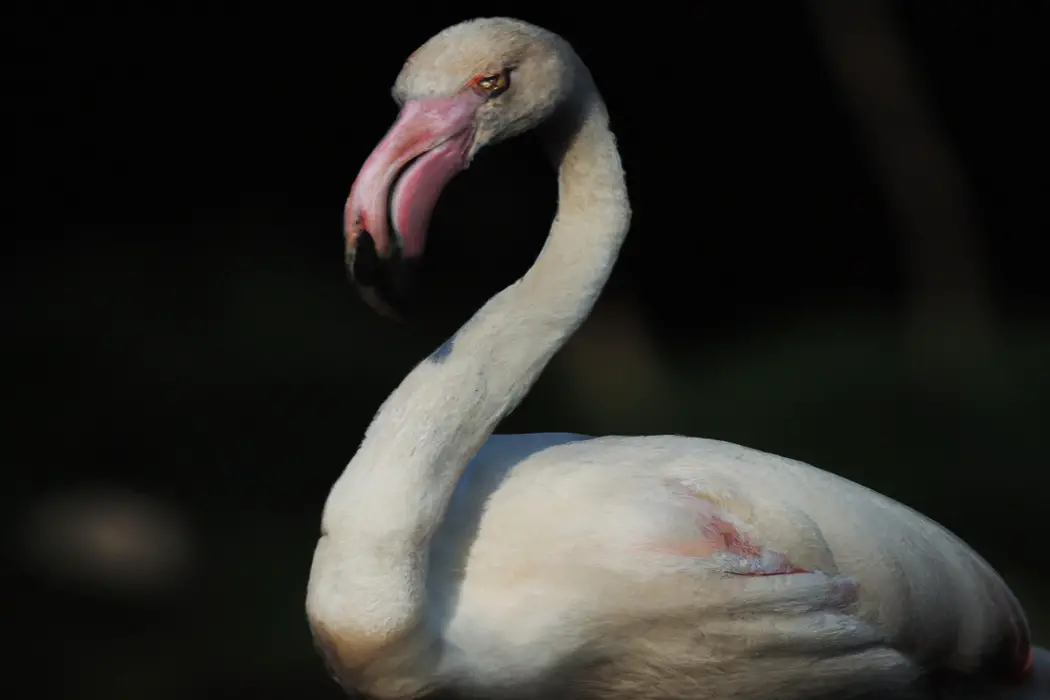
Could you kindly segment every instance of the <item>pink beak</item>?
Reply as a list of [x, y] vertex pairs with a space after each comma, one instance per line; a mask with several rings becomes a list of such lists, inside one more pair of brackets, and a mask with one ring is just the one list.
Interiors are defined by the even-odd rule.
[[474, 135], [474, 115], [483, 99], [468, 89], [451, 97], [411, 101], [405, 104], [394, 124], [363, 165], [351, 189], [345, 208], [345, 234], [348, 253], [352, 256], [364, 233], [371, 238], [376, 256], [381, 260], [389, 260], [399, 251], [402, 258], [416, 258], [422, 255], [429, 220], [442, 190], [452, 177], [465, 168]]

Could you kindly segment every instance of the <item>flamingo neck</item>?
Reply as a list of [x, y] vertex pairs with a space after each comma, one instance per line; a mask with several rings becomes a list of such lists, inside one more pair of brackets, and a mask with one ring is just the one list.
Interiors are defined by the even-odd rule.
[[[592, 86], [561, 107], [543, 128], [546, 144], [559, 173], [559, 206], [546, 244], [532, 267], [523, 277], [490, 299], [450, 340], [410, 372], [379, 410], [354, 457], [333, 488], [325, 509], [324, 530], [352, 564], [353, 587], [346, 592], [367, 601], [378, 625], [408, 624], [420, 614], [427, 547], [466, 465], [500, 420], [517, 406], [553, 356], [588, 315], [610, 273], [629, 225], [630, 213], [623, 171], [604, 103]], [[354, 610], [356, 622], [368, 624], [360, 615]]]

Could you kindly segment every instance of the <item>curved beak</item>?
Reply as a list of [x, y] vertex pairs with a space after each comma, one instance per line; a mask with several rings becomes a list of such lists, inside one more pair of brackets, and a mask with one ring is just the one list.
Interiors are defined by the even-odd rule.
[[350, 275], [368, 303], [385, 315], [397, 316], [397, 309], [409, 295], [415, 268], [423, 253], [430, 218], [442, 190], [455, 174], [466, 168], [474, 135], [475, 113], [483, 98], [466, 89], [452, 97], [410, 101], [405, 104], [393, 126], [365, 162], [353, 184], [345, 208], [346, 261]]

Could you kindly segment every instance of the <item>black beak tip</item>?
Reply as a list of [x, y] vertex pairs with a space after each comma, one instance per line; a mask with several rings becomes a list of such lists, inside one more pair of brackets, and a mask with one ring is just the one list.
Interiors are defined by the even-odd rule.
[[404, 258], [397, 247], [389, 259], [382, 259], [377, 252], [372, 236], [363, 229], [346, 251], [346, 264], [349, 275], [364, 300], [380, 314], [402, 322], [409, 314], [417, 267], [416, 261]]

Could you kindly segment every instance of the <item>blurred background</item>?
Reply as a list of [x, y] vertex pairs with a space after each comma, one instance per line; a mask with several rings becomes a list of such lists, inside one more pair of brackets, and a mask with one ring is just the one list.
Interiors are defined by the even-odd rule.
[[1050, 397], [1050, 289], [1043, 254], [1050, 221], [1045, 204], [1045, 2], [928, 3], [814, 0], [803, 2], [577, 7], [572, 3], [298, 3], [269, 10], [255, 4], [15, 3], [5, 10], [7, 158], [15, 185], [6, 189], [4, 230], [14, 245], [4, 280], [4, 452], [5, 630], [17, 646], [13, 672], [32, 671], [38, 698], [341, 698], [314, 653], [303, 613], [304, 592], [323, 501], [377, 407], [402, 377], [491, 295], [523, 273], [541, 247], [556, 202], [554, 176], [528, 137], [491, 149], [451, 185], [435, 213], [414, 323], [401, 325], [375, 316], [353, 295], [342, 264], [341, 214], [349, 183], [397, 113], [388, 91], [405, 57], [434, 32], [461, 19], [496, 12], [536, 22], [565, 36], [591, 67], [613, 115], [636, 211], [632, 233], [600, 306], [501, 430], [690, 434], [734, 441], [805, 460], [891, 495], [948, 525], [997, 566], [1028, 608], [1037, 638], [1050, 645], [1050, 593], [1044, 577]]

